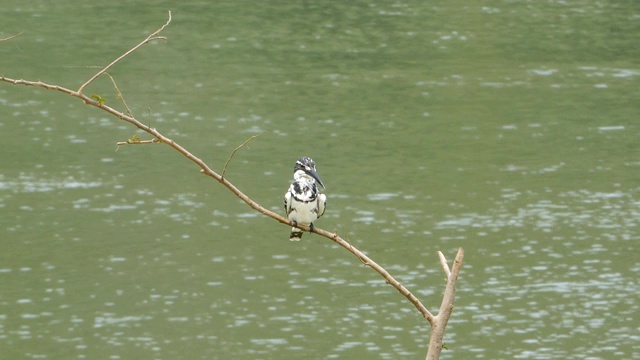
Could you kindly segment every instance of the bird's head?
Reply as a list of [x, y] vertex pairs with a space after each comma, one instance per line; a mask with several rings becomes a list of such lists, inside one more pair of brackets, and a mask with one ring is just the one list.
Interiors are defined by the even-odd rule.
[[294, 173], [297, 171], [302, 171], [317, 181], [320, 186], [325, 187], [318, 174], [317, 173], [315, 162], [309, 157], [302, 157], [297, 160], [294, 166]]

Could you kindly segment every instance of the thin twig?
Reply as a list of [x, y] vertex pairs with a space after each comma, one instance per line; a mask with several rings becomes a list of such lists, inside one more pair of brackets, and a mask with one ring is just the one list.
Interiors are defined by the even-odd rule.
[[451, 273], [451, 271], [449, 267], [446, 259], [443, 253], [439, 251], [438, 250], [438, 254], [440, 261], [440, 263], [444, 273], [445, 273], [447, 279], [450, 277]]
[[242, 144], [235, 148], [225, 163], [221, 176], [223, 179], [227, 168], [227, 166], [237, 151], [241, 148], [245, 146], [251, 141], [261, 135], [265, 133], [264, 132], [259, 134], [252, 136], [243, 142]]
[[21, 32], [14, 35], [10, 36], [9, 37], [0, 39], [0, 41], [7, 41], [17, 37], [23, 34], [25, 32]]
[[131, 110], [127, 104], [122, 93], [121, 92], [116, 83], [115, 80], [109, 73], [105, 72], [105, 76], [106, 74], [111, 80], [116, 91], [116, 93], [117, 97], [121, 100], [127, 111], [127, 114], [133, 117], [132, 111]]
[[140, 47], [152, 40], [159, 39], [167, 40], [167, 37], [158, 36], [158, 34], [166, 28], [172, 20], [171, 11], [168, 11], [168, 21], [157, 30], [151, 34], [141, 42], [117, 58], [108, 65], [99, 71], [93, 76], [83, 84], [80, 87], [77, 91], [78, 93], [82, 93], [83, 89], [92, 82], [98, 77], [104, 73], [110, 68], [124, 58], [136, 50]]
[[148, 144], [157, 143], [161, 142], [157, 139], [145, 140], [134, 140], [130, 139], [126, 141], [121, 141], [116, 143], [116, 145], [120, 146], [121, 145], [141, 145]]

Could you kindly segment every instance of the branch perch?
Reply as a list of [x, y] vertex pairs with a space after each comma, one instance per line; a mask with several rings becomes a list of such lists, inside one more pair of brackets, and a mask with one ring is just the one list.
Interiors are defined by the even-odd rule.
[[[243, 201], [254, 210], [288, 226], [294, 226], [293, 222], [279, 214], [265, 208], [247, 196], [224, 177], [228, 165], [238, 150], [262, 134], [252, 136], [236, 148], [231, 154], [225, 163], [221, 175], [213, 170], [202, 160], [171, 139], [165, 136], [156, 129], [142, 123], [135, 118], [117, 86], [115, 80], [108, 74], [120, 99], [124, 105], [126, 112], [119, 111], [106, 104], [104, 99], [97, 95], [88, 96], [82, 91], [91, 83], [110, 68], [145, 44], [156, 39], [167, 39], [159, 34], [171, 23], [171, 12], [169, 12], [168, 21], [157, 30], [149, 35], [141, 42], [117, 58], [99, 71], [84, 83], [75, 91], [68, 88], [39, 81], [32, 81], [16, 79], [0, 76], [0, 81], [18, 85], [38, 87], [67, 94], [80, 99], [86, 104], [93, 106], [129, 123], [152, 136], [153, 140], [141, 140], [136, 136], [124, 142], [117, 142], [117, 145], [164, 143], [191, 161], [200, 168], [200, 172], [216, 180]], [[433, 315], [420, 301], [416, 296], [397, 280], [384, 268], [335, 232], [332, 233], [315, 227], [314, 232], [321, 236], [333, 241], [355, 256], [364, 264], [370, 267], [379, 274], [414, 306], [430, 324], [432, 331], [426, 360], [437, 360], [443, 347], [442, 342], [446, 325], [453, 309], [453, 301], [455, 293], [455, 285], [460, 271], [464, 253], [462, 247], [458, 251], [452, 269], [449, 269], [446, 259], [442, 253], [438, 252], [440, 262], [447, 279], [447, 283], [442, 302], [437, 316]], [[312, 230], [307, 226], [298, 224], [297, 227], [305, 231]]]

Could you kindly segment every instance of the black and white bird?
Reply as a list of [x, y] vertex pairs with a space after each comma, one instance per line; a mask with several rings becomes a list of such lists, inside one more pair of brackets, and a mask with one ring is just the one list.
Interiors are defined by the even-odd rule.
[[[319, 191], [317, 184], [325, 188], [316, 170], [315, 162], [310, 157], [302, 157], [295, 162], [294, 169], [293, 181], [284, 197], [284, 206], [288, 219], [297, 224], [308, 225], [313, 232], [314, 226], [312, 222], [324, 215], [327, 197]], [[291, 229], [290, 238], [291, 241], [299, 241], [303, 234], [302, 230], [295, 227]]]

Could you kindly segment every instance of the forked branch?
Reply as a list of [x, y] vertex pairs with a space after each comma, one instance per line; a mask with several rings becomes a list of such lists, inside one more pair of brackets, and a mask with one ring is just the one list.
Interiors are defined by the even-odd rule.
[[452, 267], [450, 271], [446, 259], [442, 253], [438, 252], [445, 275], [446, 275], [447, 283], [440, 308], [437, 316], [430, 322], [432, 330], [426, 360], [438, 360], [443, 347], [443, 342], [445, 329], [454, 307], [455, 287], [461, 268], [462, 263], [464, 256], [464, 252], [463, 248], [459, 248]]

